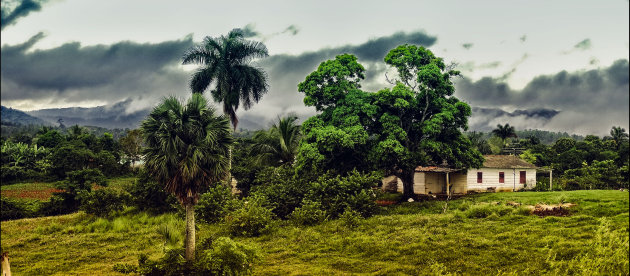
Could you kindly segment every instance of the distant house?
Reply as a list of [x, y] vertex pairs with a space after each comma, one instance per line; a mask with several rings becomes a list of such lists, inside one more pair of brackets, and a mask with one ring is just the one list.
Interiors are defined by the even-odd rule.
[[[516, 156], [510, 155], [484, 155], [485, 160], [482, 167], [478, 169], [471, 168], [467, 170], [456, 169], [445, 166], [418, 166], [415, 171], [414, 180], [414, 193], [419, 194], [465, 194], [470, 192], [505, 191], [514, 191], [522, 189], [530, 189], [536, 186], [536, 166]], [[394, 176], [383, 178], [383, 188], [387, 190], [395, 190], [402, 192], [403, 188], [402, 181]]]

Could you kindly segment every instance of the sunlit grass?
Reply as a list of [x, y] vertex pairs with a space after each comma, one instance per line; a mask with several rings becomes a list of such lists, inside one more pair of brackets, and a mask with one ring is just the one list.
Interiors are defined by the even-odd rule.
[[[433, 201], [408, 203], [382, 208], [379, 214], [359, 222], [357, 228], [348, 228], [342, 221], [336, 220], [309, 227], [297, 227], [289, 223], [282, 223], [270, 234], [254, 238], [234, 238], [241, 242], [255, 245], [262, 250], [263, 258], [254, 268], [253, 273], [259, 275], [317, 275], [360, 274], [383, 275], [409, 274], [418, 275], [436, 274], [495, 275], [503, 273], [564, 275], [578, 273], [582, 270], [597, 274], [594, 264], [601, 264], [605, 272], [628, 266], [628, 220], [629, 200], [627, 192], [613, 191], [539, 192], [481, 194], [448, 201]], [[165, 248], [182, 246], [184, 231], [184, 219], [172, 214], [155, 216], [128, 210], [110, 219], [99, 219], [80, 213], [62, 216], [19, 220], [2, 222], [2, 250], [10, 252], [12, 272], [17, 275], [117, 275], [111, 269], [115, 263], [137, 264], [138, 255], [142, 253], [155, 260], [162, 255]], [[571, 202], [578, 204], [568, 217], [541, 217], [529, 215], [523, 208], [504, 205], [508, 200], [525, 204]], [[228, 233], [222, 225], [198, 223], [198, 243], [206, 238], [224, 236]]]

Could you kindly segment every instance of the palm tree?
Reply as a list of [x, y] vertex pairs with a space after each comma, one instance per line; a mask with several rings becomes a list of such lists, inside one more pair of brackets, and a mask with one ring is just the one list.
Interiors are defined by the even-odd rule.
[[246, 110], [250, 108], [253, 103], [257, 103], [267, 91], [267, 77], [262, 69], [251, 66], [250, 61], [255, 58], [268, 57], [268, 52], [266, 46], [259, 42], [245, 40], [242, 31], [235, 28], [226, 35], [215, 38], [207, 36], [200, 45], [194, 46], [185, 53], [183, 59], [183, 64], [200, 64], [204, 66], [192, 75], [190, 86], [193, 93], [202, 93], [214, 83], [214, 87], [210, 92], [215, 102], [222, 102], [223, 112], [229, 117], [235, 131], [238, 123], [236, 112], [241, 103]]
[[164, 184], [167, 192], [173, 193], [186, 210], [186, 221], [185, 256], [187, 260], [193, 260], [195, 248], [195, 229], [194, 206], [197, 202], [200, 189], [225, 177], [228, 169], [228, 151], [233, 142], [228, 119], [223, 116], [216, 116], [215, 111], [201, 94], [193, 94], [192, 98], [184, 105], [173, 97], [167, 98], [152, 110], [147, 119], [143, 121], [141, 127], [146, 147], [143, 151], [145, 158], [147, 171], [155, 177], [159, 182]]
[[292, 115], [282, 118], [278, 118], [278, 121], [267, 131], [263, 131], [257, 132], [253, 138], [256, 144], [253, 147], [254, 153], [258, 154], [261, 161], [273, 165], [277, 165], [292, 164], [295, 158], [299, 146], [299, 142], [301, 138], [300, 128], [301, 126], [295, 123], [298, 118]]
[[616, 145], [619, 146], [623, 141], [628, 140], [629, 135], [627, 134], [625, 129], [619, 126], [617, 127], [613, 126], [610, 132], [610, 134], [612, 138], [612, 140], [614, 140]]
[[506, 123], [503, 127], [501, 124], [497, 124], [497, 129], [494, 129], [492, 132], [494, 135], [502, 139], [504, 144], [505, 144], [505, 140], [510, 137], [517, 138], [516, 131], [515, 133], [515, 128]]

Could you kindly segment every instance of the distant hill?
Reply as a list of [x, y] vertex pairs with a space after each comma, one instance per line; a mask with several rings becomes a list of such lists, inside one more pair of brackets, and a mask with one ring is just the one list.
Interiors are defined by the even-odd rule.
[[22, 111], [8, 107], [0, 106], [1, 112], [0, 116], [2, 124], [11, 126], [24, 125], [24, 126], [29, 125], [52, 125], [51, 123], [34, 116], [32, 116]]

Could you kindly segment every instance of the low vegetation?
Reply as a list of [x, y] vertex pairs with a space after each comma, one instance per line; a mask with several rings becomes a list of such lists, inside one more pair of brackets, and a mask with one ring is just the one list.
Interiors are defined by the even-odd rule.
[[[435, 200], [400, 204], [378, 208], [377, 214], [367, 219], [343, 213], [340, 219], [326, 221], [309, 226], [298, 226], [290, 220], [280, 221], [258, 237], [245, 237], [231, 234], [229, 223], [198, 223], [199, 257], [215, 251], [213, 244], [222, 243], [222, 247], [245, 248], [255, 257], [242, 259], [246, 262], [252, 261], [251, 272], [257, 275], [312, 274], [341, 274], [366, 273], [379, 275], [402, 274], [523, 274], [586, 275], [601, 274], [628, 275], [628, 222], [629, 198], [627, 192], [608, 190], [588, 191], [496, 193], [474, 195], [448, 201]], [[183, 245], [184, 217], [174, 214], [155, 215], [131, 208], [111, 218], [98, 218], [81, 212], [62, 216], [6, 221], [2, 223], [2, 249], [10, 253], [12, 270], [17, 274], [36, 274], [65, 275], [69, 273], [119, 275], [113, 269], [116, 264], [120, 270], [137, 268], [140, 254], [147, 263], [163, 258], [165, 252], [178, 249]], [[566, 217], [541, 217], [530, 214], [522, 205], [553, 204], [568, 202], [577, 204]], [[520, 207], [506, 204], [509, 202], [522, 203]]]

